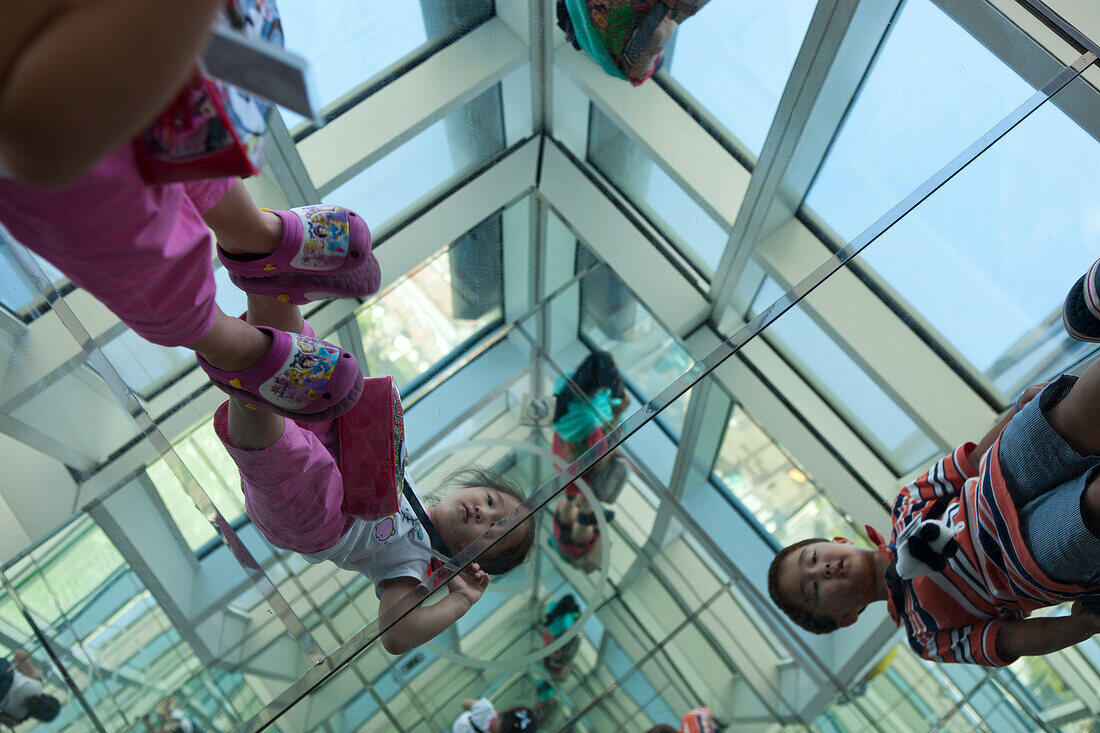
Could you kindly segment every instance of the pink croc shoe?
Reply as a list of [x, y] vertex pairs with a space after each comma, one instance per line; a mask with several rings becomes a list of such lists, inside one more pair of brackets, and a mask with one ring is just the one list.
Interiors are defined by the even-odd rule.
[[336, 418], [354, 407], [363, 389], [363, 379], [356, 360], [351, 354], [330, 343], [307, 335], [291, 334], [265, 327], [257, 327], [272, 337], [272, 343], [266, 355], [250, 368], [235, 373], [217, 369], [198, 356], [199, 364], [219, 389], [250, 406], [263, 408], [297, 421], [322, 422]]
[[380, 267], [372, 252], [370, 231], [363, 219], [353, 212], [342, 207], [321, 204], [274, 212], [283, 221], [283, 237], [274, 252], [262, 258], [244, 258], [227, 253], [219, 245], [217, 252], [233, 283], [245, 292], [274, 297], [282, 302], [301, 304], [313, 301], [351, 297], [363, 297], [377, 291], [381, 281]]

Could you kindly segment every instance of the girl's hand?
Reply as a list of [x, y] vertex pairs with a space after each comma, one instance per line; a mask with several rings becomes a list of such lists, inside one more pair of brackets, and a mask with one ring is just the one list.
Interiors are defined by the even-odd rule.
[[489, 583], [489, 576], [482, 570], [477, 563], [473, 563], [461, 573], [447, 582], [449, 593], [464, 597], [471, 606], [478, 601]]

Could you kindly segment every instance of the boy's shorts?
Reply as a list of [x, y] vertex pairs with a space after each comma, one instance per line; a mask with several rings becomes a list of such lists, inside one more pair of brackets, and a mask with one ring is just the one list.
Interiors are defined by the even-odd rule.
[[1040, 395], [1025, 405], [1004, 430], [1000, 439], [1000, 466], [1007, 488], [1017, 507], [1023, 539], [1039, 567], [1051, 578], [1070, 584], [1095, 585], [1100, 581], [1100, 540], [1085, 527], [1081, 509], [1082, 494], [1100, 461], [1097, 455], [1083, 456], [1074, 451], [1050, 425], [1046, 415], [1066, 396], [1078, 377], [1064, 375], [1046, 387]]

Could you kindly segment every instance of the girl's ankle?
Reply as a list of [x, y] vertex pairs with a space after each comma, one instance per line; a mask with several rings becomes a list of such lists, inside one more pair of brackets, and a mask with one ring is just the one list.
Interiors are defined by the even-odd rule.
[[260, 211], [259, 215], [258, 224], [249, 228], [246, 232], [226, 237], [219, 236], [218, 245], [230, 256], [244, 259], [264, 257], [274, 252], [281, 242], [283, 233], [283, 221], [276, 213], [269, 211]]

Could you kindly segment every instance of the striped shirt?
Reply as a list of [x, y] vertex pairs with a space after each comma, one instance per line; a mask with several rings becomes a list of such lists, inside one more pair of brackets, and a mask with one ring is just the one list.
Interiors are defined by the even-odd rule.
[[987, 666], [1004, 666], [1016, 660], [999, 656], [996, 649], [997, 635], [1004, 621], [1024, 618], [1034, 609], [1074, 599], [1087, 592], [1082, 587], [1056, 582], [1040, 570], [1022, 539], [1016, 507], [1002, 478], [998, 456], [1000, 445], [999, 437], [975, 474], [967, 457], [976, 446], [967, 442], [932, 466], [926, 473], [900, 491], [892, 510], [892, 544], [887, 549], [878, 533], [868, 527], [871, 539], [888, 553], [892, 553], [893, 541], [910, 522], [925, 519], [932, 511], [944, 510], [940, 519], [955, 531], [959, 549], [943, 571], [900, 582], [903, 602], [900, 609], [893, 596], [888, 599], [889, 613], [896, 622], [904, 622], [910, 646], [920, 657], [939, 662], [971, 663]]

